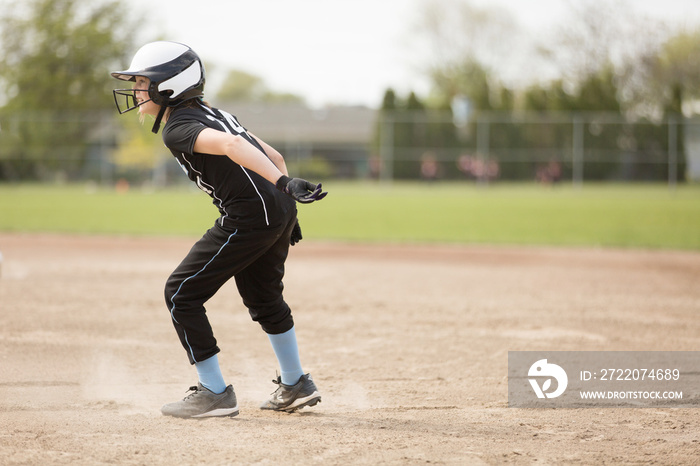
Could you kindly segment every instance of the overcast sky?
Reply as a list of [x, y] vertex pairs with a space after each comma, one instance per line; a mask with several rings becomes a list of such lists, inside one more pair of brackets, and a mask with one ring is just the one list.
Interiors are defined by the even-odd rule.
[[[214, 64], [208, 75], [208, 84], [215, 89], [225, 69], [240, 69], [262, 77], [270, 88], [278, 92], [289, 92], [303, 96], [311, 105], [341, 104], [378, 106], [386, 89], [390, 86], [399, 92], [414, 90], [420, 94], [428, 91], [428, 83], [418, 67], [420, 62], [411, 49], [411, 25], [416, 23], [419, 8], [426, 0], [169, 0], [128, 0], [136, 11], [158, 11], [158, 15], [151, 15], [148, 29], [142, 32], [148, 41], [156, 36], [188, 44], [209, 64]], [[499, 5], [511, 12], [521, 27], [533, 37], [557, 27], [566, 17], [568, 0], [471, 0], [471, 4], [480, 6]], [[700, 25], [700, 0], [630, 0], [629, 4], [639, 11], [688, 27]], [[591, 0], [605, 3], [610, 0]]]

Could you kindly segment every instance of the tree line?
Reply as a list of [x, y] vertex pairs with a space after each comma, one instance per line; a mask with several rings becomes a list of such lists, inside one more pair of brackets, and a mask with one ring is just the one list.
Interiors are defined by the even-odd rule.
[[[570, 2], [570, 18], [561, 28], [539, 35], [540, 42], [532, 45], [536, 50], [524, 50], [516, 21], [505, 11], [490, 7], [479, 8], [468, 2], [455, 0], [438, 0], [425, 4], [414, 31], [417, 41], [426, 47], [424, 69], [432, 85], [429, 95], [419, 97], [413, 92], [399, 97], [393, 89], [387, 89], [381, 108], [382, 121], [393, 120], [392, 172], [396, 177], [414, 178], [419, 176], [426, 159], [443, 158], [443, 177], [460, 176], [460, 160], [465, 150], [478, 160], [504, 158], [516, 163], [519, 153], [524, 163], [502, 164], [499, 175], [507, 179], [527, 179], [536, 176], [538, 168], [553, 161], [561, 165], [565, 176], [571, 176], [571, 154], [561, 150], [549, 155], [545, 148], [572, 148], [575, 131], [573, 119], [546, 124], [544, 115], [581, 115], [584, 121], [583, 145], [588, 151], [604, 155], [587, 164], [586, 176], [595, 179], [630, 176], [642, 179], [665, 180], [668, 176], [669, 121], [677, 122], [696, 113], [693, 106], [700, 95], [700, 29], [677, 29], [657, 19], [634, 14], [632, 4], [624, 2]], [[502, 71], [512, 63], [520, 64], [515, 73], [549, 70], [553, 77], [532, 83], [515, 82]], [[674, 137], [679, 160], [676, 176], [682, 181], [684, 174], [683, 125], [676, 125]], [[437, 111], [462, 119], [468, 116], [467, 129], [461, 131], [449, 119], [441, 118], [442, 123], [430, 122], [430, 114]], [[477, 121], [488, 122], [488, 154], [479, 154]], [[387, 130], [386, 123], [379, 123], [373, 143], [373, 154], [381, 154], [381, 132]], [[528, 164], [527, 148], [540, 148], [540, 159]], [[635, 173], [623, 173], [631, 158], [639, 159]], [[628, 160], [606, 160], [605, 153]], [[522, 65], [523, 54], [530, 61]]]

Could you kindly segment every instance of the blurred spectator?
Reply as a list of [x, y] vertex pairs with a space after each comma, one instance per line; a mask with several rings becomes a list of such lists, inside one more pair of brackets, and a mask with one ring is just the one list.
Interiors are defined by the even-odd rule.
[[539, 183], [546, 184], [554, 184], [558, 183], [561, 179], [561, 165], [558, 161], [554, 160], [550, 160], [546, 165], [542, 165], [538, 167], [536, 174], [536, 179]]
[[436, 157], [433, 152], [425, 152], [421, 158], [421, 178], [428, 181], [432, 181], [436, 180], [439, 176], [440, 168]]
[[381, 162], [380, 157], [376, 156], [371, 156], [369, 160], [369, 174], [371, 178], [375, 179], [379, 179], [381, 175]]
[[492, 181], [498, 178], [500, 174], [500, 167], [497, 160], [491, 158], [486, 161], [479, 157], [475, 157], [468, 154], [462, 154], [457, 161], [458, 168], [468, 179], [472, 179], [486, 181]]
[[458, 158], [457, 163], [458, 169], [469, 179], [474, 179], [474, 172], [475, 158], [468, 154], [463, 154]]

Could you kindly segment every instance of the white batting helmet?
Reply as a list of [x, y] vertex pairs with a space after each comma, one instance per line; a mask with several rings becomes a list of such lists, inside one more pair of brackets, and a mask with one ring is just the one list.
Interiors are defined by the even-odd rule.
[[[188, 46], [180, 43], [167, 41], [158, 41], [144, 45], [136, 52], [128, 69], [123, 71], [115, 71], [110, 74], [115, 78], [126, 81], [135, 81], [136, 76], [145, 76], [151, 81], [148, 90], [149, 99], [161, 106], [161, 112], [153, 128], [156, 133], [165, 108], [174, 107], [189, 99], [197, 98], [202, 96], [205, 82], [205, 72], [204, 67], [198, 55]], [[139, 106], [135, 93], [140, 89], [115, 89], [113, 92], [115, 103], [120, 114], [133, 110]], [[124, 98], [122, 103], [124, 108], [120, 104], [120, 97]]]

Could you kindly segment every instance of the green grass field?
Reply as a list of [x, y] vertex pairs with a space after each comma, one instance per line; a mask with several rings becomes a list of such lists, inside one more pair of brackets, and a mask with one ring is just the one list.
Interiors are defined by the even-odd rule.
[[[681, 185], [672, 191], [665, 185], [611, 184], [585, 184], [580, 190], [569, 186], [545, 187], [532, 184], [498, 184], [482, 187], [464, 183], [450, 183], [429, 185], [418, 183], [394, 183], [388, 186], [372, 183], [332, 181], [324, 184], [331, 194], [322, 202], [299, 206], [301, 224], [305, 238], [342, 241], [505, 244], [655, 248], [700, 250], [700, 185]], [[96, 189], [81, 185], [58, 186], [48, 185], [0, 185], [0, 231], [27, 232], [62, 232], [92, 234], [175, 235], [199, 235], [213, 223], [218, 214], [207, 195], [195, 189], [181, 188], [150, 192], [134, 188], [123, 194], [111, 189]]]

